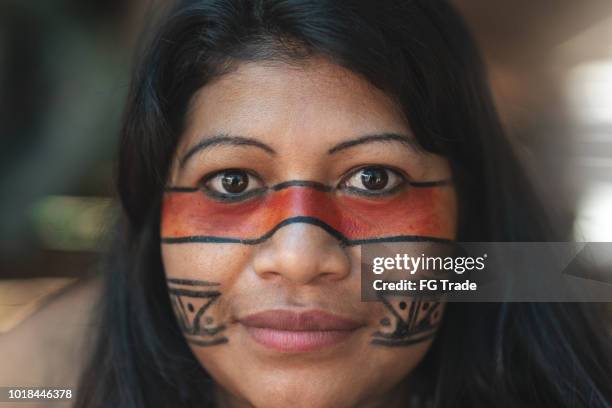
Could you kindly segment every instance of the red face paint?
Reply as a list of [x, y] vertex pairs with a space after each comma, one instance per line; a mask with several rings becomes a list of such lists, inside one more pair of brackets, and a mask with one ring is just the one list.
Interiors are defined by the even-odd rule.
[[234, 242], [248, 244], [256, 244], [268, 238], [279, 228], [290, 223], [301, 222], [319, 226], [347, 245], [384, 241], [451, 240], [454, 235], [454, 195], [450, 186], [434, 184], [430, 186], [408, 187], [391, 195], [376, 198], [327, 189], [315, 188], [309, 185], [293, 185], [289, 184], [279, 189], [270, 189], [259, 195], [237, 202], [220, 201], [199, 190], [169, 191], [164, 194], [161, 228], [162, 242], [169, 243], [196, 242]]

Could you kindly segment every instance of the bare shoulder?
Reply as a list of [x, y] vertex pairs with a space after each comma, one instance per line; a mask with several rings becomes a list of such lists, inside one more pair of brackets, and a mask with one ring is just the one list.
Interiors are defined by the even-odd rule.
[[0, 281], [0, 349], [3, 357], [0, 367], [0, 384], [7, 386], [70, 387], [75, 388], [80, 370], [87, 355], [95, 325], [96, 309], [102, 284], [99, 277], [81, 278], [54, 278], [11, 280]]

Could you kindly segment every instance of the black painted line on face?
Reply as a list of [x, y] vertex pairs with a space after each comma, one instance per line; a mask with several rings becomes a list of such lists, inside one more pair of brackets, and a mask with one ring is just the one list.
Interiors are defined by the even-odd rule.
[[[433, 314], [437, 312], [440, 313], [438, 309], [440, 307], [441, 303], [437, 301], [430, 301], [430, 305], [426, 312], [424, 317], [422, 318], [426, 321], [430, 322]], [[440, 325], [442, 321], [441, 317], [438, 321], [430, 326], [433, 330], [437, 330]]]
[[448, 239], [444, 238], [425, 236], [413, 235], [399, 235], [395, 236], [388, 236], [371, 238], [354, 240], [348, 240], [348, 246], [353, 246], [366, 244], [379, 243], [406, 242], [428, 242], [444, 244], [452, 244], [453, 240]]
[[401, 340], [389, 339], [384, 339], [378, 338], [371, 340], [370, 344], [375, 345], [390, 347], [396, 347], [407, 346], [422, 342], [431, 339], [438, 333], [434, 330], [433, 332], [426, 334], [422, 336], [405, 339]]
[[333, 191], [333, 187], [324, 184], [319, 182], [314, 181], [302, 180], [291, 180], [279, 183], [271, 187], [271, 190], [276, 191], [282, 190], [291, 187], [306, 187], [325, 192], [329, 192]]
[[175, 186], [168, 186], [164, 188], [164, 192], [185, 193], [189, 193], [196, 192], [200, 189], [196, 187]]
[[204, 194], [213, 199], [217, 201], [229, 203], [241, 202], [257, 196], [262, 196], [267, 193], [268, 189], [266, 188], [258, 188], [247, 192], [234, 195], [230, 194], [221, 193], [207, 189], [199, 190]]
[[421, 304], [420, 299], [419, 301], [415, 300], [416, 301], [412, 301], [410, 307], [406, 324], [409, 329], [411, 329], [415, 326], [417, 322], [418, 314]]
[[169, 293], [179, 296], [184, 296], [204, 298], [215, 298], [221, 295], [221, 292], [215, 291], [204, 291], [179, 288], [170, 287], [168, 289]]
[[[226, 329], [226, 325], [222, 325], [211, 329], [198, 327], [197, 331], [193, 330], [198, 334], [204, 336], [214, 336], [219, 333]], [[195, 335], [192, 332], [191, 335]]]
[[[417, 322], [418, 316], [423, 306], [423, 299], [417, 298], [412, 300], [406, 320], [400, 315], [392, 304], [386, 299], [384, 295], [379, 294], [378, 298], [395, 319], [396, 324], [393, 332], [389, 333], [378, 331], [372, 334], [371, 344], [391, 347], [402, 346], [406, 346], [427, 340], [435, 335], [440, 324], [440, 320], [435, 323], [431, 323], [431, 317], [433, 313], [439, 307], [439, 302], [434, 302], [429, 307], [424, 317]], [[419, 321], [426, 323], [423, 325], [419, 324]]]
[[[199, 333], [201, 332], [200, 321], [206, 311], [214, 304], [220, 295], [214, 297], [203, 306], [199, 309], [194, 318], [194, 322], [193, 329], [194, 333]], [[219, 331], [223, 330], [226, 327], [222, 326], [220, 327], [222, 327]], [[209, 329], [205, 334], [211, 334]]]
[[452, 184], [452, 180], [448, 179], [444, 179], [446, 180], [426, 181], [409, 181], [407, 182], [410, 186], [418, 188], [426, 188], [431, 187], [446, 186]]
[[[403, 323], [404, 321], [403, 317], [397, 312], [391, 303], [387, 300], [383, 294], [379, 292], [377, 297], [384, 305], [391, 314], [399, 321]], [[415, 301], [416, 300], [412, 300], [411, 303], [411, 307], [414, 307]], [[383, 334], [378, 332], [374, 334], [377, 335]]]
[[320, 227], [333, 236], [344, 245], [351, 246], [374, 243], [395, 242], [424, 242], [447, 243], [452, 243], [452, 240], [434, 237], [413, 235], [403, 235], [352, 240], [349, 239], [340, 232], [323, 221], [313, 217], [303, 216], [299, 216], [286, 219], [279, 223], [269, 231], [258, 238], [248, 239], [232, 238], [212, 236], [196, 236], [174, 237], [162, 237], [161, 242], [165, 244], [204, 243], [238, 243], [246, 245], [255, 245], [263, 242], [270, 238], [276, 231], [285, 226], [296, 223], [304, 223]]
[[185, 279], [171, 278], [167, 278], [167, 282], [173, 284], [183, 285], [196, 286], [219, 286], [220, 284], [221, 283], [199, 280]]
[[175, 310], [177, 314], [180, 314], [178, 321], [180, 327], [183, 332], [187, 332], [187, 327], [185, 326], [185, 322], [189, 321], [188, 315], [185, 307], [180, 296], [171, 296], [172, 301], [175, 306]]
[[[395, 331], [390, 333], [386, 333], [379, 331], [374, 332], [372, 335], [373, 338], [384, 341], [401, 341], [410, 339], [416, 337], [424, 336], [432, 332], [436, 332], [439, 327], [441, 323], [437, 321], [437, 323], [426, 326], [424, 328], [414, 329], [407, 332], [403, 335], [399, 336]], [[408, 328], [407, 324], [403, 323], [404, 328]], [[397, 331], [397, 325], [396, 328]]]
[[200, 346], [211, 346], [223, 344], [228, 343], [228, 338], [224, 337], [216, 339], [210, 340], [200, 340], [188, 338], [186, 336], [186, 340], [190, 343]]
[[[288, 180], [269, 187], [260, 189], [264, 192], [267, 190], [277, 191], [291, 187], [306, 187], [325, 192], [332, 192], [336, 188], [316, 181], [302, 180]], [[412, 181], [406, 180], [405, 183], [411, 187], [420, 188], [424, 188], [444, 186], [452, 184], [452, 180], [448, 179], [443, 180], [425, 181]], [[176, 186], [168, 186], [164, 188], [164, 192], [172, 192], [185, 193], [196, 192], [201, 189], [198, 187]]]

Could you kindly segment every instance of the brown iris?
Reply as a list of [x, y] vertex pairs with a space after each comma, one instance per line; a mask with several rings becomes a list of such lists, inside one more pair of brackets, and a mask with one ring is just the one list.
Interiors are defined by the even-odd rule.
[[243, 192], [247, 188], [248, 184], [248, 175], [246, 172], [238, 170], [230, 170], [222, 173], [221, 183], [224, 189], [229, 193], [234, 194], [238, 194]]
[[364, 187], [370, 190], [380, 190], [385, 188], [388, 183], [388, 175], [386, 170], [380, 167], [368, 167], [361, 170], [361, 180]]

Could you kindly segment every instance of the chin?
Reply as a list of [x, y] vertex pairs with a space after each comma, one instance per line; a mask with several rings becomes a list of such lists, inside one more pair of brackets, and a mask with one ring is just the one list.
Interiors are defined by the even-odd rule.
[[292, 386], [286, 384], [283, 386], [278, 385], [273, 388], [268, 388], [262, 387], [247, 399], [251, 406], [258, 408], [353, 408], [359, 405], [351, 391], [352, 390], [337, 390], [326, 387], [309, 386], [301, 382]]
[[[380, 373], [369, 372], [365, 366], [361, 371], [353, 367], [342, 370], [332, 364], [321, 362], [310, 366], [297, 365], [293, 367], [277, 368], [270, 368], [257, 370], [252, 373], [243, 372], [243, 382], [234, 382], [226, 387], [220, 384], [226, 391], [220, 391], [222, 395], [230, 401], [243, 400], [244, 404], [225, 404], [230, 407], [281, 408], [354, 408], [368, 406], [367, 401], [371, 398], [376, 399], [389, 391], [393, 384], [389, 381], [380, 381], [387, 378]], [[355, 370], [360, 374], [355, 376]]]

